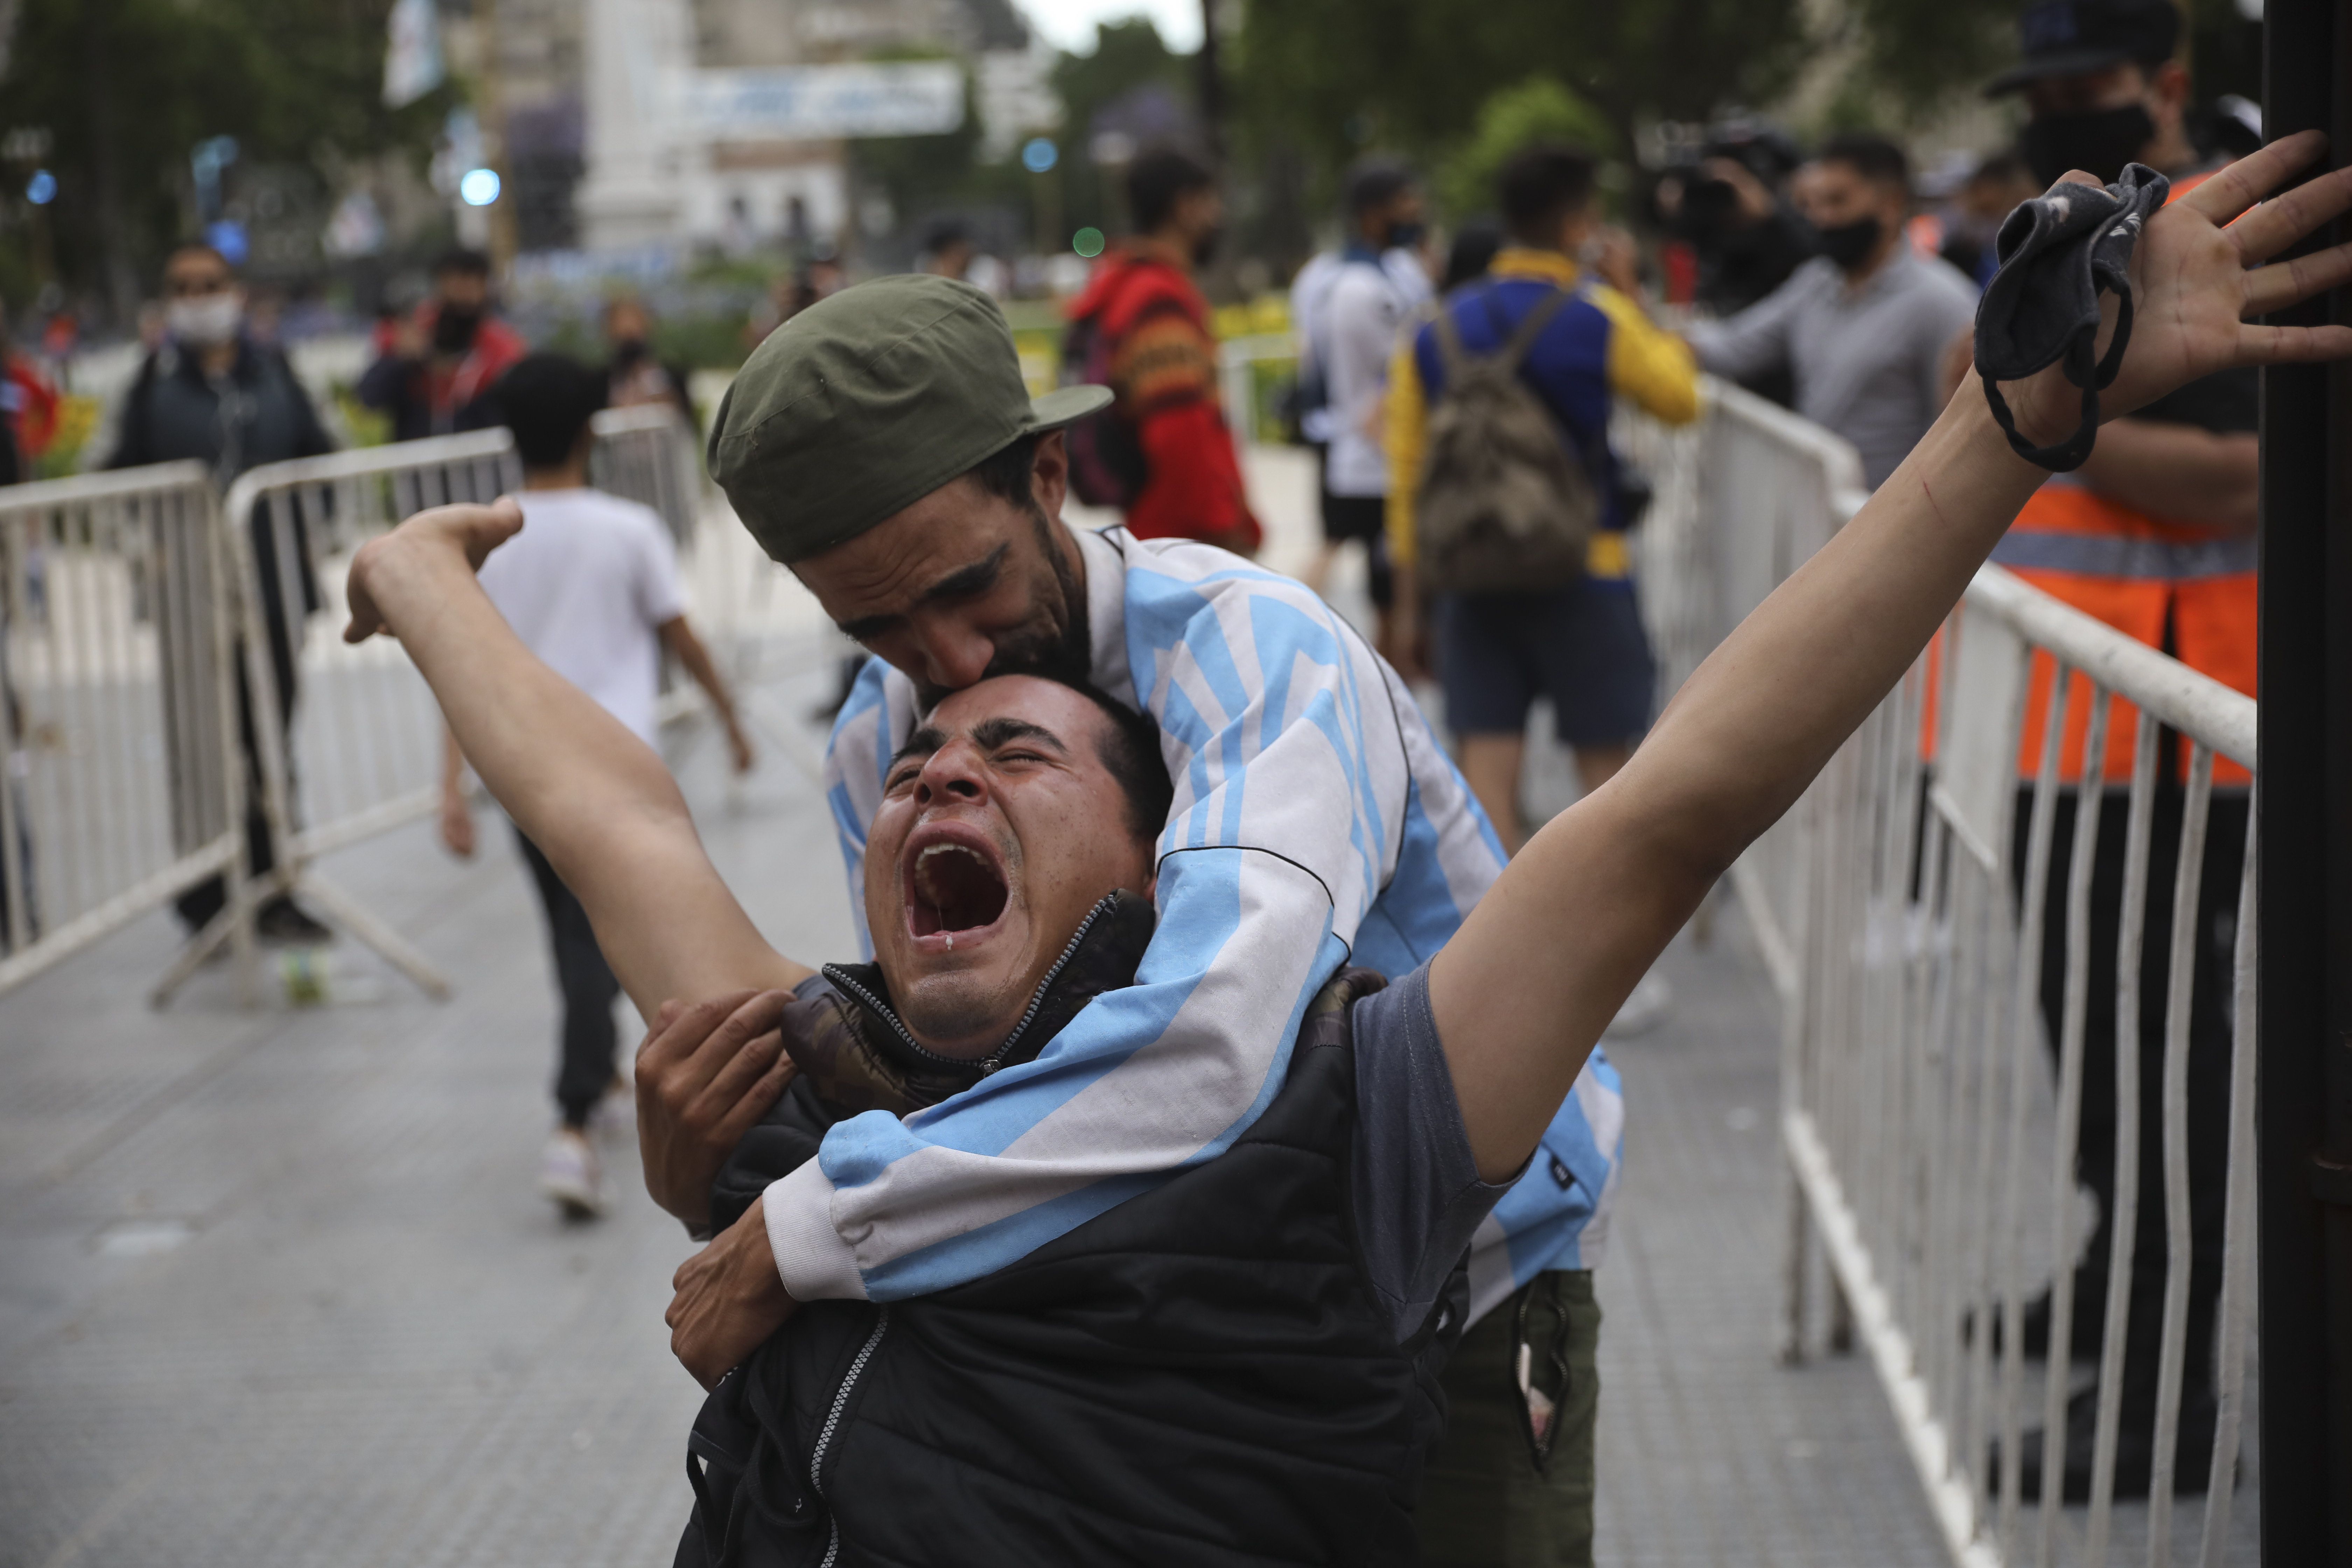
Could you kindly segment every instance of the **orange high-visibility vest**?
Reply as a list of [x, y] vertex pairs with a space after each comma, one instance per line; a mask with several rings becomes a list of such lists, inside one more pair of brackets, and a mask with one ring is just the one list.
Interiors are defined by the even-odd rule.
[[[2256, 539], [2208, 525], [2157, 520], [2103, 497], [2070, 474], [2054, 474], [2033, 494], [1990, 558], [2044, 592], [2147, 645], [2164, 648], [2168, 619], [2171, 653], [2191, 668], [2250, 696], [2255, 694], [2257, 622]], [[2018, 765], [2021, 778], [2037, 776], [2055, 667], [2049, 654], [2034, 655]], [[2062, 782], [2081, 781], [2091, 683], [2078, 674], [2071, 681], [2059, 763]], [[2110, 711], [2104, 772], [2109, 784], [2128, 784], [2134, 767], [2137, 708], [2118, 699]], [[2215, 783], [2244, 784], [2252, 780], [2247, 769], [2217, 758]], [[2169, 199], [2176, 199], [2210, 176], [2200, 174], [2174, 182]]]

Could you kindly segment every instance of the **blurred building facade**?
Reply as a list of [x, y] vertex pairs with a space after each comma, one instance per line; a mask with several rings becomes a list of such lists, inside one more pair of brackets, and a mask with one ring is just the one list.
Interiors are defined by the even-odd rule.
[[[518, 72], [509, 77], [509, 146], [526, 226], [595, 253], [683, 245], [740, 251], [765, 246], [840, 243], [856, 216], [845, 149], [840, 137], [770, 134], [752, 118], [733, 125], [681, 111], [680, 83], [751, 79], [765, 71], [931, 55], [950, 58], [970, 85], [962, 112], [980, 114], [992, 155], [1006, 155], [1022, 133], [1051, 125], [1057, 109], [1045, 84], [1053, 56], [1010, 0], [594, 0], [567, 9], [559, 0], [503, 0], [499, 30], [511, 37], [528, 12], [535, 40], [527, 58], [509, 46], [500, 54]], [[568, 130], [578, 139], [571, 226], [530, 221], [539, 177], [525, 178], [526, 168], [561, 176], [562, 135]], [[556, 112], [567, 97], [579, 110], [568, 124]]]

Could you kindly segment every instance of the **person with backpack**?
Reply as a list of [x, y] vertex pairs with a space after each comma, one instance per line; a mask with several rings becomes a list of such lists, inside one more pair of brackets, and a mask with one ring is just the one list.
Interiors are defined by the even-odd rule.
[[[1663, 420], [1685, 423], [1698, 413], [1696, 367], [1680, 341], [1653, 326], [1634, 300], [1630, 252], [1621, 237], [1605, 244], [1600, 283], [1573, 258], [1598, 241], [1592, 161], [1568, 148], [1535, 144], [1504, 165], [1499, 194], [1508, 240], [1485, 273], [1452, 291], [1399, 346], [1388, 380], [1388, 508], [1401, 652], [1413, 649], [1422, 584], [1433, 594], [1436, 665], [1464, 773], [1509, 853], [1529, 832], [1517, 806], [1526, 716], [1537, 695], [1549, 696], [1589, 793], [1621, 769], [1650, 721], [1655, 671], [1633, 592], [1624, 532], [1630, 523], [1606, 436], [1612, 399], [1623, 395]], [[1496, 1215], [1513, 1230], [1517, 1293], [1470, 1325], [1444, 1375], [1450, 1431], [1430, 1460], [1421, 1511], [1421, 1545], [1427, 1563], [1591, 1563], [1598, 1310], [1591, 1282], [1601, 1237], [1591, 1207], [1539, 1225], [1508, 1203]], [[1664, 981], [1647, 975], [1617, 1017], [1621, 1031], [1663, 1011]], [[1521, 1184], [1530, 1202], [1542, 1176], [1542, 1162]]]
[[1113, 405], [1070, 426], [1072, 486], [1088, 505], [1118, 507], [1136, 538], [1191, 538], [1254, 557], [1264, 533], [1248, 505], [1234, 441], [1219, 403], [1217, 351], [1205, 302], [1192, 277], [1210, 258], [1222, 234], [1223, 205], [1212, 171], [1180, 149], [1161, 146], [1142, 152], [1130, 165], [1126, 182], [1136, 234], [1108, 251], [1071, 308], [1064, 357], [1065, 384], [1108, 385], [1116, 395]]

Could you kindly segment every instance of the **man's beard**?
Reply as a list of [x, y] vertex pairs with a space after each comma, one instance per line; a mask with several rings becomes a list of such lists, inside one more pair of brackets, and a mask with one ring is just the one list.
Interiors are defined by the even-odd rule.
[[[1043, 584], [1033, 584], [1033, 621], [1013, 635], [999, 638], [992, 659], [981, 679], [1017, 674], [1039, 675], [1066, 683], [1092, 683], [1090, 624], [1084, 587], [1067, 559], [1055, 534], [1059, 527], [1033, 502], [1026, 508], [1052, 578], [1051, 603]], [[927, 710], [956, 689], [937, 686], [919, 679], [914, 681], [920, 704]]]

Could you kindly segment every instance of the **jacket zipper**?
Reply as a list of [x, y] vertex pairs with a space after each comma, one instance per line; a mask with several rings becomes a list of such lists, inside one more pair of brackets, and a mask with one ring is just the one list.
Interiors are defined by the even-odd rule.
[[[1115, 894], [1106, 896], [1094, 906], [1037, 986], [1027, 1007], [1005, 1040], [977, 1065], [982, 1078], [1001, 1068], [1003, 1058], [1018, 1044], [1042, 1005], [1045, 994], [1074, 956], [1093, 925], [1115, 900]], [[892, 1008], [834, 964], [824, 967], [824, 977], [856, 998], [865, 1008], [887, 1020], [905, 1046], [925, 1060], [952, 1068], [967, 1068], [974, 1065], [968, 1059], [952, 1058], [931, 1051], [917, 1043]]]
[[[826, 1500], [822, 1480], [822, 1465], [855, 1386], [887, 1331], [889, 1319], [888, 1305], [879, 1307], [877, 1321], [848, 1369], [829, 1409], [828, 1415], [811, 1453], [810, 1474], [811, 1485], [820, 1500]], [[838, 1519], [836, 1515], [829, 1517], [829, 1541], [820, 1568], [832, 1568], [837, 1555], [839, 1544]]]

